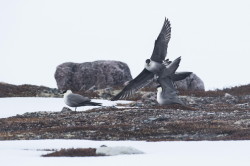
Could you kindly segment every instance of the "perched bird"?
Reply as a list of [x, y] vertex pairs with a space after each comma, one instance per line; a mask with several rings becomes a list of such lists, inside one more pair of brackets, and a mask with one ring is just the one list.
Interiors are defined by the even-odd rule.
[[159, 73], [165, 66], [163, 63], [166, 57], [168, 44], [171, 36], [171, 28], [169, 20], [166, 20], [166, 17], [162, 28], [160, 33], [155, 42], [153, 53], [152, 52], [151, 58], [146, 60], [145, 67], [141, 73], [134, 79], [129, 82], [120, 93], [119, 93], [111, 99], [112, 101], [126, 98], [134, 93], [138, 90], [149, 84], [149, 83], [153, 81], [154, 77], [155, 74], [159, 74]]
[[75, 111], [76, 111], [77, 107], [84, 106], [99, 106], [103, 105], [100, 103], [92, 102], [90, 101], [92, 100], [87, 97], [85, 97], [81, 95], [72, 93], [72, 91], [70, 90], [66, 90], [68, 91], [64, 91], [64, 100], [65, 104], [71, 107], [75, 107]]
[[181, 57], [179, 57], [172, 62], [167, 65], [158, 76], [157, 81], [159, 84], [158, 88], [157, 89], [157, 101], [160, 105], [175, 104], [179, 104], [184, 105], [184, 103], [179, 99], [177, 95], [177, 91], [174, 86], [173, 81], [174, 80], [176, 81], [184, 79], [192, 73], [193, 72], [181, 72], [177, 74], [175, 74], [176, 71], [179, 66], [181, 59]]

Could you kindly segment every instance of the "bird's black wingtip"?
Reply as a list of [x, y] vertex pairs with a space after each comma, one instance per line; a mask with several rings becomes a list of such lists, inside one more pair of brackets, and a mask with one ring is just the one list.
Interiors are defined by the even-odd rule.
[[164, 25], [165, 24], [170, 24], [170, 23], [169, 19], [165, 17]]
[[91, 103], [90, 101], [91, 105], [96, 106], [102, 106], [102, 103], [92, 102]]
[[112, 101], [116, 101], [120, 99], [121, 95], [120, 93], [110, 99]]

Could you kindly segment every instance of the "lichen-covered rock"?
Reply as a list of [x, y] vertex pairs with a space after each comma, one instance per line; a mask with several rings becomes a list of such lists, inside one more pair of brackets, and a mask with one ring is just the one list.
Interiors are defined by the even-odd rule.
[[189, 90], [193, 90], [204, 91], [205, 89], [204, 83], [203, 82], [196, 74], [192, 73], [192, 74], [183, 80], [177, 81], [175, 83], [178, 89]]
[[124, 82], [131, 80], [132, 78], [129, 67], [125, 63], [117, 61], [107, 61], [101, 60], [103, 61], [99, 61], [80, 63], [72, 63], [70, 62], [59, 65], [56, 69], [55, 76], [54, 74], [57, 84], [58, 88], [62, 90], [70, 89], [73, 91], [88, 90], [94, 87], [97, 89], [101, 89], [109, 87], [120, 86], [124, 84]]

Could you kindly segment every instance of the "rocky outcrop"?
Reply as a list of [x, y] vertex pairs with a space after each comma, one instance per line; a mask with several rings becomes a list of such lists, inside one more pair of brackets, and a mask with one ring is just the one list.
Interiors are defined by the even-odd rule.
[[155, 103], [154, 93], [150, 92], [145, 93], [140, 97], [141, 101], [125, 104], [125, 103], [114, 106], [108, 106], [98, 107], [90, 110], [73, 112], [65, 107], [62, 111], [58, 112], [49, 110], [45, 111], [25, 113], [21, 115], [17, 115], [12, 117], [0, 119], [0, 140], [47, 139], [77, 139], [100, 140], [136, 140], [159, 141], [177, 141], [224, 140], [250, 140], [250, 84], [244, 86], [229, 88], [224, 90], [208, 91], [189, 91], [193, 94], [180, 96], [181, 99], [187, 106], [175, 105], [160, 106]]
[[72, 63], [70, 62], [59, 65], [56, 69], [55, 76], [54, 74], [57, 84], [58, 88], [62, 90], [70, 89], [73, 91], [89, 90], [96, 89], [101, 89], [109, 87], [120, 86], [124, 84], [124, 82], [131, 80], [132, 78], [129, 67], [125, 63], [117, 61], [93, 61], [95, 62], [76, 63]]
[[[183, 96], [182, 100], [186, 101], [187, 106], [175, 105], [164, 106], [154, 105], [139, 105], [140, 103], [133, 105], [125, 105], [106, 107], [100, 107], [90, 110], [73, 112], [69, 110], [65, 110], [60, 112], [44, 111], [27, 113], [7, 118], [0, 119], [0, 140], [49, 139], [77, 139], [100, 140], [131, 140], [164, 141], [175, 141], [228, 140], [250, 140], [250, 119], [249, 108], [250, 95], [244, 96], [218, 97], [203, 97]], [[146, 100], [151, 99], [151, 93], [144, 96]]]
[[191, 90], [204, 91], [205, 89], [204, 83], [203, 82], [196, 74], [192, 73], [192, 74], [183, 80], [182, 80], [175, 82], [175, 83], [177, 87], [177, 89], [187, 90]]
[[22, 85], [16, 85], [5, 83], [0, 83], [0, 97], [62, 97], [62, 95], [59, 90], [55, 88], [51, 88], [43, 86], [39, 86], [26, 84]]

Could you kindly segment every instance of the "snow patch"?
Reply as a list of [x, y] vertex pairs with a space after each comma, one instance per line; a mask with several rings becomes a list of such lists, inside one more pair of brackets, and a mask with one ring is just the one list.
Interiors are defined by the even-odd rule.
[[[62, 111], [63, 107], [68, 107], [65, 103], [64, 104], [63, 98], [53, 98], [33, 97], [11, 97], [9, 98], [0, 98], [0, 118], [6, 118], [11, 116], [15, 116], [18, 114], [23, 114], [27, 112], [39, 112], [43, 111], [50, 112], [58, 112]], [[121, 101], [123, 100], [117, 101], [113, 101], [98, 99], [91, 100], [95, 102], [102, 103], [104, 107], [105, 106], [115, 106], [119, 103], [124, 104], [131, 103], [131, 101]], [[85, 111], [91, 109], [101, 107], [99, 106], [85, 106], [83, 107], [79, 107], [78, 106], [77, 111]], [[71, 107], [70, 107], [73, 111], [74, 109], [75, 108]]]
[[119, 155], [130, 154], [143, 154], [143, 152], [132, 147], [119, 146], [117, 147], [103, 147], [97, 148], [96, 153], [99, 154], [109, 156]]

